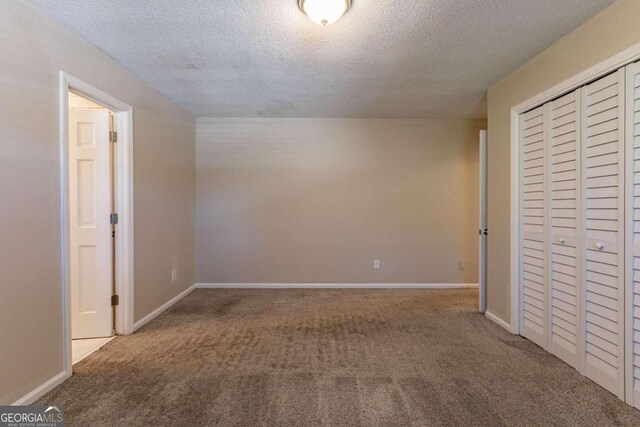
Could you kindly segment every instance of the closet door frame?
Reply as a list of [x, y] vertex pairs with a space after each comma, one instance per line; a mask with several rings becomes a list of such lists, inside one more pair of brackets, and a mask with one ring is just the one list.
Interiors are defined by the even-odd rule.
[[[635, 402], [635, 391], [634, 376], [633, 353], [634, 334], [633, 299], [635, 295], [633, 289], [633, 240], [628, 238], [634, 230], [633, 216], [634, 188], [634, 176], [628, 170], [634, 166], [633, 157], [634, 150], [633, 127], [628, 125], [633, 118], [633, 96], [628, 96], [634, 92], [634, 76], [631, 65], [640, 61], [640, 43], [639, 43], [601, 62], [513, 107], [510, 112], [510, 155], [511, 159], [510, 202], [510, 251], [509, 318], [505, 322], [491, 311], [491, 301], [486, 316], [495, 321], [515, 335], [521, 333], [521, 289], [520, 262], [522, 254], [520, 244], [521, 240], [520, 217], [521, 210], [520, 179], [520, 115], [597, 80], [620, 69], [626, 70], [623, 82], [625, 98], [624, 104], [624, 160], [622, 164], [625, 170], [623, 183], [624, 211], [623, 225], [624, 237], [622, 245], [625, 253], [623, 266], [624, 346], [624, 372], [625, 378], [624, 399], [627, 403], [640, 409], [640, 401]], [[584, 228], [584, 218], [580, 218], [581, 227]]]
[[635, 186], [634, 159], [635, 133], [634, 129], [635, 85], [636, 74], [633, 69], [637, 66], [634, 62], [625, 67], [625, 128], [624, 161], [623, 165], [625, 169], [624, 236], [624, 248], [625, 252], [624, 269], [625, 329], [624, 333], [625, 337], [625, 401], [630, 405], [640, 409], [640, 402], [636, 402], [634, 363], [634, 350], [635, 344], [634, 337], [635, 333], [634, 326], [634, 240], [633, 236], [634, 230], [634, 194]]
[[[510, 216], [510, 278], [509, 293], [510, 297], [509, 324], [502, 325], [515, 335], [520, 333], [520, 261], [521, 257], [520, 244], [521, 235], [520, 224], [521, 201], [520, 196], [520, 115], [558, 97], [568, 93], [632, 63], [640, 60], [640, 43], [639, 43], [605, 60], [517, 105], [511, 109], [510, 116], [511, 135], [510, 139], [511, 171], [510, 199], [511, 203]], [[491, 312], [491, 303], [486, 317], [493, 318], [500, 318]], [[627, 308], [629, 300], [625, 297], [625, 308]]]

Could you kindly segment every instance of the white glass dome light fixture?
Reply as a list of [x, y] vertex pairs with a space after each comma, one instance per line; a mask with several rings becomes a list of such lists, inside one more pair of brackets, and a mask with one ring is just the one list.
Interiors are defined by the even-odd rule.
[[312, 21], [320, 25], [327, 26], [339, 20], [351, 7], [351, 0], [298, 0], [299, 7]]

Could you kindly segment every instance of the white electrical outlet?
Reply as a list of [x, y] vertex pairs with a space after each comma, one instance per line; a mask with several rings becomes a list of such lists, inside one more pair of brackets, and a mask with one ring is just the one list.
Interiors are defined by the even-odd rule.
[[175, 283], [177, 280], [177, 270], [173, 269], [175, 270], [172, 270], [171, 275], [171, 279], [172, 283]]
[[380, 269], [380, 260], [374, 260], [373, 263], [373, 268], [376, 269]]
[[465, 262], [465, 260], [459, 260], [458, 265], [458, 270], [461, 271], [465, 271], [466, 267]]

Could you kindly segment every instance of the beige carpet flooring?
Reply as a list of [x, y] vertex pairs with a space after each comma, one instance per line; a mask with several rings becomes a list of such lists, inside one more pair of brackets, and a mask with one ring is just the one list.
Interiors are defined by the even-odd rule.
[[74, 367], [74, 376], [39, 400], [41, 404], [64, 405], [67, 425], [224, 426], [406, 426], [453, 425], [457, 426], [640, 425], [640, 413], [524, 338], [513, 336], [476, 312], [477, 290], [197, 290], [131, 336], [118, 337]]

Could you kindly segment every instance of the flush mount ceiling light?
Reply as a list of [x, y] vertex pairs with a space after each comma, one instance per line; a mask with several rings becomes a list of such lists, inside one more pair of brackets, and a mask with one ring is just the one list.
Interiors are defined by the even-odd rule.
[[298, 0], [299, 7], [312, 21], [324, 26], [329, 25], [337, 21], [348, 11], [351, 6], [351, 0]]

